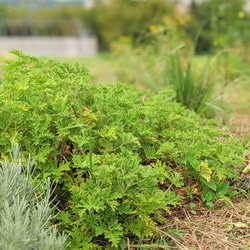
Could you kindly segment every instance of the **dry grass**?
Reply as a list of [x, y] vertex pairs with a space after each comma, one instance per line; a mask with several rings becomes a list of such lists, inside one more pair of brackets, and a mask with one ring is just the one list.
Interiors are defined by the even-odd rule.
[[219, 206], [225, 201], [219, 201], [214, 205], [220, 209], [214, 211], [208, 210], [203, 207], [199, 207], [199, 210], [196, 215], [191, 214], [187, 209], [183, 209], [177, 221], [173, 222], [173, 217], [171, 216], [166, 218], [166, 223], [175, 225], [171, 229], [182, 231], [182, 235], [185, 239], [175, 238], [168, 249], [196, 249], [203, 250], [226, 249], [230, 250], [241, 249], [250, 249], [250, 205], [249, 200], [242, 199], [234, 202], [233, 204], [229, 205]]

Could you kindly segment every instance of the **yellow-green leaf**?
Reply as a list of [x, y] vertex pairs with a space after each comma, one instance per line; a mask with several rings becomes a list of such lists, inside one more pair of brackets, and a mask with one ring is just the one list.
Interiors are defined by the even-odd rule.
[[211, 181], [211, 177], [212, 171], [208, 166], [207, 158], [204, 162], [202, 161], [200, 165], [201, 167], [200, 176], [204, 178], [207, 182], [210, 182]]

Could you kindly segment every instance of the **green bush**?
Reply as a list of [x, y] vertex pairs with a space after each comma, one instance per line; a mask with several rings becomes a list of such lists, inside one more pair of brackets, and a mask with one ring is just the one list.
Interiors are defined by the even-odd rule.
[[108, 49], [112, 48], [113, 43], [118, 41], [123, 36], [129, 36], [134, 46], [135, 45], [142, 44], [149, 41], [146, 35], [149, 30], [150, 25], [157, 25], [161, 23], [164, 16], [168, 14], [171, 15], [173, 11], [173, 6], [167, 2], [163, 0], [134, 1], [128, 0], [113, 0], [108, 3], [101, 3], [97, 4], [94, 8], [87, 12], [82, 16], [84, 23], [96, 32], [100, 42], [101, 48], [105, 48]]
[[39, 3], [34, 3], [34, 7], [37, 9], [31, 10], [25, 4], [19, 5], [0, 5], [1, 35], [12, 36], [79, 36], [84, 28], [84, 24], [81, 20], [81, 17], [87, 12], [82, 8], [71, 6], [64, 7], [60, 6], [57, 8], [51, 8], [40, 6], [39, 7]]
[[[140, 91], [119, 82], [109, 85], [88, 83], [91, 77], [83, 65], [63, 63], [61, 64], [49, 59], [41, 59], [24, 55], [20, 52], [12, 51], [18, 56], [17, 60], [7, 61], [4, 67], [5, 72], [0, 87], [0, 132], [0, 152], [5, 155], [11, 143], [20, 142], [25, 152], [30, 152], [32, 156], [37, 156], [37, 166], [36, 171], [44, 181], [49, 177], [58, 184], [55, 192], [58, 196], [58, 209], [62, 211], [58, 218], [61, 222], [61, 227], [70, 235], [71, 249], [94, 248], [97, 239], [106, 239], [114, 247], [118, 247], [124, 237], [137, 237], [142, 239], [157, 232], [153, 215], [165, 211], [169, 212], [171, 206], [176, 206], [184, 198], [174, 192], [184, 184], [199, 183], [198, 175], [192, 179], [188, 178], [193, 172], [187, 168], [187, 155], [193, 156], [200, 162], [208, 160], [211, 178], [221, 181], [225, 178], [237, 179], [237, 168], [242, 165], [244, 148], [235, 138], [226, 138], [218, 129], [203, 124], [198, 116], [172, 100], [174, 93], [168, 89], [154, 94]], [[202, 121], [207, 124], [212, 121]]]
[[189, 21], [186, 25], [186, 30], [187, 36], [194, 40], [200, 31], [197, 43], [196, 50], [199, 53], [208, 53], [216, 51], [233, 46], [240, 41], [246, 44], [249, 39], [249, 19], [243, 9], [245, 2], [244, 0], [223, 0], [219, 1], [215, 0], [211, 0], [209, 1], [205, 1], [200, 4], [192, 3], [190, 13], [191, 17]]
[[57, 231], [55, 226], [49, 226], [51, 220], [53, 219], [51, 205], [51, 186], [49, 181], [46, 190], [39, 184], [33, 185], [31, 178], [33, 171], [34, 160], [30, 158], [25, 159], [25, 171], [21, 157], [20, 148], [18, 145], [12, 147], [11, 162], [6, 158], [1, 163], [2, 167], [0, 169], [0, 226], [0, 249], [5, 250], [17, 249], [22, 250], [29, 250], [33, 249], [46, 250], [61, 250], [66, 248], [65, 243], [67, 238], [65, 234], [57, 236]]
[[[113, 0], [108, 3], [104, 1], [97, 1], [95, 6], [89, 9], [83, 8], [79, 8], [79, 6], [58, 6], [58, 8], [44, 8], [42, 5], [32, 12], [24, 6], [21, 9], [20, 6], [12, 6], [16, 11], [7, 11], [11, 7], [3, 5], [0, 7], [2, 22], [4, 28], [2, 31], [7, 34], [20, 35], [20, 25], [23, 26], [22, 31], [32, 35], [68, 36], [78, 36], [80, 32], [87, 32], [95, 34], [98, 37], [100, 49], [110, 49], [113, 43], [118, 41], [123, 36], [130, 36], [134, 45], [145, 41], [146, 38], [145, 33], [149, 30], [149, 26], [162, 23], [162, 17], [173, 12], [173, 6], [164, 0], [133, 1], [129, 0]], [[19, 29], [13, 26], [13, 21], [19, 22]], [[33, 29], [27, 26], [32, 18]], [[84, 28], [86, 30], [80, 30]]]

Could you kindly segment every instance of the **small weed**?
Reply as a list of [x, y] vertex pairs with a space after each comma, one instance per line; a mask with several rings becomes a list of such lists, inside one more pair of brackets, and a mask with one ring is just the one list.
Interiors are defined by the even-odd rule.
[[196, 205], [193, 203], [189, 203], [191, 204], [185, 204], [183, 207], [187, 208], [192, 214], [196, 215], [197, 213], [194, 208], [195, 208]]
[[[205, 203], [208, 208], [210, 208], [214, 203], [217, 199], [223, 199], [228, 201], [231, 202], [230, 197], [224, 195], [228, 194], [229, 188], [229, 183], [228, 181], [220, 183], [216, 178], [212, 176], [212, 169], [208, 167], [208, 162], [206, 159], [203, 163], [203, 160], [200, 164], [193, 156], [189, 155], [187, 155], [188, 165], [192, 168], [199, 180], [201, 192], [201, 198]], [[233, 195], [233, 192], [229, 194]]]

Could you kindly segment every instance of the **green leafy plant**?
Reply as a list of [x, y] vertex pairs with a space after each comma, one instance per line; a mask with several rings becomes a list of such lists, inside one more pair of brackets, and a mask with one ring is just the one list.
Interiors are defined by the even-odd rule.
[[41, 183], [35, 185], [31, 178], [33, 173], [34, 161], [30, 157], [25, 160], [25, 168], [23, 165], [21, 157], [20, 146], [16, 145], [17, 146], [12, 146], [11, 161], [6, 158], [1, 163], [2, 167], [0, 169], [0, 198], [1, 202], [0, 207], [0, 249], [13, 249], [36, 249], [49, 250], [47, 249], [61, 250], [67, 248], [65, 243], [67, 238], [65, 234], [58, 235], [55, 225], [50, 225], [50, 221], [55, 218], [52, 214], [51, 201], [51, 196], [53, 191], [49, 182], [48, 181], [46, 189], [40, 185]]
[[194, 208], [195, 208], [196, 205], [193, 203], [188, 203], [190, 204], [186, 204], [182, 207], [188, 208], [186, 209], [190, 209], [189, 210], [192, 214], [196, 215], [197, 213]]
[[194, 155], [199, 159], [209, 159], [209, 167], [213, 172], [213, 177], [219, 180], [226, 178], [234, 180], [238, 178], [236, 169], [242, 165], [244, 148], [237, 139], [223, 135], [220, 130], [211, 126], [212, 120], [201, 120], [199, 116], [172, 100], [174, 91], [166, 90], [155, 93], [148, 93], [118, 82], [111, 84], [88, 84], [91, 78], [85, 66], [77, 64], [59, 63], [50, 59], [42, 59], [25, 55], [19, 51], [12, 51], [18, 59], [6, 61], [0, 89], [0, 148], [1, 156], [6, 155], [11, 144], [18, 142], [22, 145], [23, 153], [37, 156], [37, 166], [34, 173], [40, 181], [46, 181], [48, 177], [57, 183], [54, 193], [57, 197], [59, 215], [56, 222], [60, 222], [59, 228], [69, 234], [70, 249], [78, 249], [82, 247], [91, 249], [95, 248], [100, 240], [115, 249], [126, 238], [141, 240], [157, 233], [156, 222], [152, 215], [170, 212], [170, 207], [180, 205], [180, 201], [184, 199], [176, 191], [186, 184], [186, 170], [187, 166], [186, 155]]
[[226, 195], [228, 192], [229, 188], [229, 184], [228, 180], [227, 182], [220, 183], [214, 179], [210, 179], [212, 180], [208, 183], [206, 180], [202, 179], [201, 178], [201, 182], [207, 187], [202, 191], [201, 199], [205, 202], [207, 207], [209, 208], [214, 204], [215, 200], [220, 199], [229, 200], [227, 201], [231, 202], [230, 198], [227, 196]]
[[208, 162], [206, 159], [203, 163], [203, 160], [200, 164], [199, 161], [194, 157], [190, 155], [187, 155], [188, 164], [193, 170], [198, 178], [200, 183], [201, 195], [202, 200], [204, 201], [207, 207], [211, 207], [217, 199], [223, 199], [227, 200], [231, 202], [230, 198], [227, 196], [229, 189], [229, 181], [227, 181], [220, 183], [216, 178], [212, 176], [212, 169], [208, 167]]
[[[120, 38], [129, 36], [133, 45], [138, 46], [138, 45], [150, 42], [145, 34], [147, 31], [150, 25], [155, 24], [161, 23], [162, 18], [168, 13], [171, 15], [173, 10], [173, 5], [163, 0], [134, 1], [126, 0], [111, 0], [109, 5], [102, 3], [97, 4], [94, 8], [86, 12], [83, 17], [84, 23], [90, 27], [92, 27], [99, 39], [101, 47], [107, 49], [112, 49], [117, 42]], [[128, 12], [131, 15], [127, 15]]]
[[249, 27], [249, 18], [247, 14], [244, 9], [245, 1], [243, 0], [224, 0], [220, 1], [212, 0], [210, 1], [205, 1], [200, 4], [194, 2], [191, 4], [190, 13], [191, 17], [189, 21], [186, 23], [185, 28], [187, 34], [192, 40], [195, 39], [198, 30], [202, 27], [202, 30], [197, 42], [196, 51], [201, 54], [223, 49], [227, 47], [231, 47], [237, 43], [245, 43], [249, 37], [249, 30], [247, 26]]

